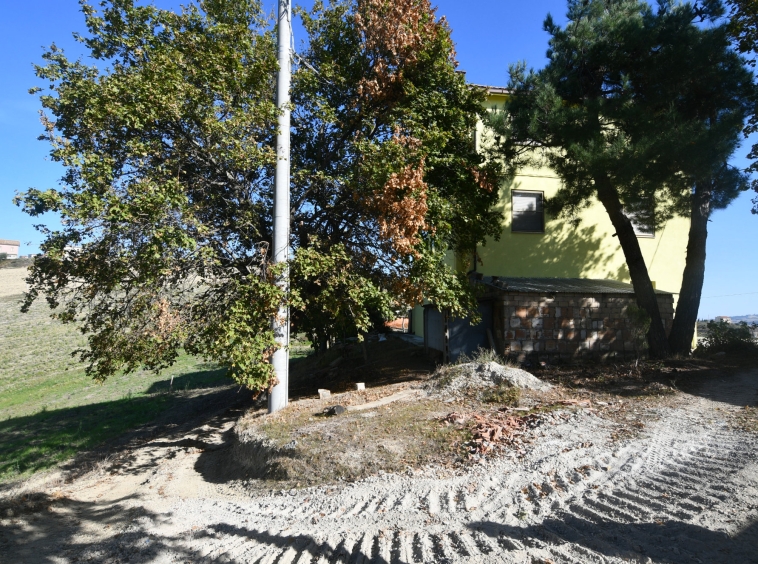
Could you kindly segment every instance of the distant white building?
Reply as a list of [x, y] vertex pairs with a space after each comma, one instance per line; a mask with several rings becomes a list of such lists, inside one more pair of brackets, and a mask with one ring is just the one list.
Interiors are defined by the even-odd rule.
[[6, 254], [7, 258], [12, 259], [17, 259], [19, 255], [20, 241], [0, 239], [0, 254]]
[[715, 321], [719, 322], [732, 323], [732, 319], [730, 317], [726, 316], [717, 316], [715, 319]]

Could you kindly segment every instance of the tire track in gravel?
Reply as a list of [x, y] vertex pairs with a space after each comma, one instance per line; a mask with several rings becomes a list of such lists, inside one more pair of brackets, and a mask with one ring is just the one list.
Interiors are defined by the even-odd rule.
[[[638, 437], [617, 450], [603, 445], [562, 453], [555, 447], [590, 436], [599, 444], [598, 436], [610, 433], [611, 423], [589, 416], [544, 430], [546, 435], [524, 463], [495, 462], [453, 479], [385, 477], [353, 485], [314, 504], [315, 492], [269, 498], [267, 503], [247, 508], [250, 524], [247, 535], [231, 537], [218, 527], [212, 561], [223, 557], [232, 562], [338, 562], [351, 563], [494, 562], [524, 562], [541, 561], [586, 563], [647, 562], [758, 562], [758, 508], [755, 497], [758, 492], [757, 437], [734, 430], [713, 409], [756, 399], [756, 379], [743, 378], [722, 389], [706, 390], [702, 397], [688, 398], [687, 405], [670, 411]], [[234, 515], [215, 515], [216, 522], [234, 522]], [[257, 524], [277, 524], [274, 528], [257, 528]], [[740, 534], [743, 526], [750, 526], [744, 536]]]
[[269, 564], [362, 563], [578, 563], [758, 563], [758, 436], [729, 427], [736, 405], [755, 404], [758, 399], [758, 372], [711, 383], [697, 396], [683, 396], [678, 406], [661, 408], [638, 437], [614, 444], [608, 439], [618, 424], [587, 411], [568, 416], [568, 421], [551, 415], [533, 433], [536, 439], [524, 460], [501, 459], [483, 464], [455, 477], [385, 475], [341, 487], [326, 487], [264, 497], [249, 497], [241, 493], [173, 502], [157, 513], [161, 518], [136, 520], [116, 535], [72, 552], [72, 560], [96, 553], [102, 562], [219, 562]]

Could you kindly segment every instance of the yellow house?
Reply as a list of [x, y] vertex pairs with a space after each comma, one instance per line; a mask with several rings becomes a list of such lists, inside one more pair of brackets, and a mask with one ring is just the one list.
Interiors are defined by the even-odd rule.
[[[553, 220], [538, 208], [529, 214], [528, 208], [541, 206], [542, 201], [555, 195], [562, 182], [551, 170], [521, 170], [512, 183], [501, 187], [498, 209], [502, 213], [503, 227], [499, 241], [489, 241], [476, 249], [481, 262], [476, 270], [486, 275], [522, 277], [550, 277], [604, 279], [631, 282], [622, 251], [611, 222], [601, 204], [597, 202], [582, 213], [577, 228], [563, 221]], [[656, 228], [653, 233], [639, 231], [639, 241], [651, 278], [656, 288], [678, 295], [684, 269], [689, 226], [689, 219], [678, 217]], [[502, 107], [506, 94], [502, 88], [491, 88], [487, 103], [490, 108]], [[481, 126], [476, 136], [479, 144], [485, 132]]]
[[[524, 169], [510, 182], [501, 186], [497, 207], [502, 219], [502, 229], [499, 240], [489, 240], [476, 248], [477, 263], [472, 257], [454, 257], [450, 253], [449, 260], [460, 270], [475, 271], [475, 277], [487, 283], [494, 276], [502, 288], [504, 279], [510, 279], [512, 287], [524, 278], [543, 280], [542, 294], [556, 289], [557, 280], [575, 281], [574, 286], [563, 284], [564, 291], [580, 288], [573, 295], [579, 301], [583, 287], [575, 287], [578, 281], [606, 281], [603, 291], [592, 294], [613, 295], [617, 291], [632, 297], [631, 282], [624, 255], [612, 225], [602, 205], [598, 201], [582, 211], [577, 224], [550, 217], [543, 208], [543, 202], [555, 195], [562, 182], [550, 169]], [[690, 220], [677, 217], [651, 231], [643, 228], [638, 230], [639, 243], [655, 288], [662, 295], [668, 295], [672, 305], [662, 304], [664, 319], [670, 311], [671, 318], [682, 280]], [[487, 104], [492, 110], [503, 107], [507, 94], [504, 88], [489, 88]], [[413, 332], [422, 337], [429, 320], [420, 322], [424, 315], [422, 306], [417, 306], [413, 313]], [[496, 339], [499, 328], [496, 322], [488, 342], [500, 341], [499, 346], [509, 353], [508, 342], [515, 339], [508, 339], [508, 330], [502, 339]], [[481, 145], [487, 134], [485, 127], [481, 124], [477, 132], [477, 146]], [[550, 303], [550, 297], [530, 295], [528, 302]], [[495, 317], [499, 312], [508, 319], [512, 313], [496, 307]], [[618, 340], [628, 340], [619, 334]], [[502, 300], [495, 299], [496, 304], [502, 304]], [[534, 292], [539, 293], [539, 283]]]

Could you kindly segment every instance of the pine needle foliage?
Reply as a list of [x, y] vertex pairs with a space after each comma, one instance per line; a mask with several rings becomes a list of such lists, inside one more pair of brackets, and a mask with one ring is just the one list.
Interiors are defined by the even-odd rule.
[[[549, 15], [543, 26], [550, 35], [547, 66], [536, 73], [522, 63], [511, 66], [511, 95], [504, 111], [494, 116], [492, 122], [499, 139], [494, 151], [508, 163], [511, 174], [526, 165], [549, 166], [562, 180], [561, 190], [546, 204], [553, 217], [576, 223], [580, 212], [598, 199], [607, 212], [624, 253], [638, 302], [651, 316], [649, 339], [652, 356], [667, 356], [669, 349], [654, 291], [632, 222], [650, 227], [660, 226], [675, 215], [691, 215], [693, 187], [700, 183], [709, 183], [708, 205], [723, 207], [747, 187], [744, 176], [725, 165], [740, 142], [742, 128], [756, 101], [753, 78], [743, 59], [731, 49], [726, 26], [715, 21], [724, 13], [720, 2], [710, 2], [702, 9], [687, 3], [661, 0], [656, 9], [642, 0], [569, 0], [567, 25], [559, 27]], [[709, 25], [699, 24], [704, 17]]]

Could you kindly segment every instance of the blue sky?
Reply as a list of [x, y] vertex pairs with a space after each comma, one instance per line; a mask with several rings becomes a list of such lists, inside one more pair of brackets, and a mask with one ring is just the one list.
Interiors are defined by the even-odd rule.
[[[55, 218], [31, 218], [21, 213], [11, 202], [14, 192], [32, 187], [43, 188], [55, 187], [63, 171], [59, 166], [47, 161], [47, 143], [35, 140], [41, 131], [38, 100], [26, 92], [32, 86], [41, 85], [34, 75], [33, 64], [41, 62], [42, 48], [54, 42], [71, 56], [81, 54], [80, 46], [72, 40], [72, 31], [85, 31], [77, 0], [27, 0], [27, 2], [6, 2], [0, 22], [0, 190], [0, 238], [22, 240], [21, 254], [36, 252], [41, 238], [33, 227], [34, 223], [56, 223]], [[564, 21], [565, 1], [553, 0], [522, 2], [511, 0], [438, 0], [438, 14], [446, 16], [452, 28], [461, 67], [471, 82], [492, 85], [506, 85], [508, 64], [523, 59], [536, 69], [544, 65], [548, 36], [542, 29], [542, 22], [549, 11], [559, 24]], [[708, 253], [704, 291], [699, 317], [709, 318], [720, 315], [758, 314], [758, 217], [750, 214], [751, 193], [742, 195], [729, 209], [715, 213], [709, 226]], [[744, 167], [747, 144], [740, 151], [733, 164]], [[156, 5], [169, 8], [179, 6], [181, 1], [157, 0]], [[294, 31], [297, 41], [304, 36], [296, 24]], [[276, 2], [264, 0], [265, 7], [273, 9]]]

